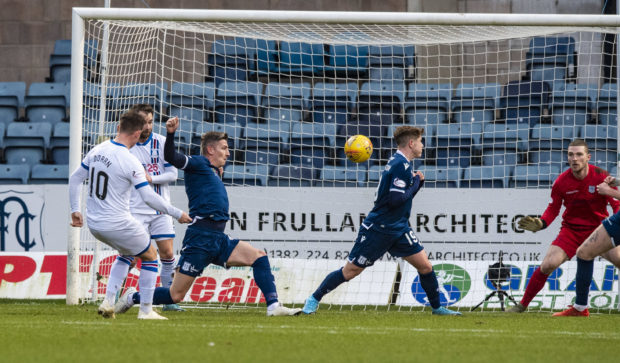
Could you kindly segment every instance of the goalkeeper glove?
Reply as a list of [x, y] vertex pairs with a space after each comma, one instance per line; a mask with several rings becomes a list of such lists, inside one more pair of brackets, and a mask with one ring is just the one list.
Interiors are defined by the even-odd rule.
[[539, 230], [543, 229], [543, 221], [539, 218], [537, 217], [525, 216], [518, 221], [518, 224], [519, 228], [530, 231], [535, 232], [539, 231]]

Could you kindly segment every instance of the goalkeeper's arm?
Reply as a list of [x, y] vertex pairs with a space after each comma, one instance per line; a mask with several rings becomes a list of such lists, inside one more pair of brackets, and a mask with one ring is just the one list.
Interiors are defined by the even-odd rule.
[[542, 219], [538, 217], [526, 216], [521, 218], [518, 222], [518, 227], [522, 229], [534, 232], [547, 228], [547, 223]]

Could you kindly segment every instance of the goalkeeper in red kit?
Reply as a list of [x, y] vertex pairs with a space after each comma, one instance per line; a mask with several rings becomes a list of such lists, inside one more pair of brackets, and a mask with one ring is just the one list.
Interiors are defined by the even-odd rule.
[[[562, 218], [562, 226], [558, 235], [549, 248], [541, 264], [534, 272], [528, 283], [523, 297], [519, 303], [511, 308], [507, 312], [520, 313], [526, 310], [531, 301], [544, 286], [549, 275], [564, 262], [569, 260], [575, 255], [578, 248], [608, 215], [607, 207], [608, 203], [616, 214], [620, 206], [620, 202], [612, 197], [602, 195], [597, 192], [597, 185], [603, 183], [608, 175], [607, 171], [589, 164], [590, 156], [587, 144], [584, 140], [576, 139], [569, 144], [568, 151], [568, 160], [570, 168], [558, 176], [552, 187], [550, 203], [540, 218], [528, 216], [521, 218], [518, 223], [519, 227], [529, 231], [536, 232], [547, 227], [558, 215], [563, 203], [565, 208]], [[612, 250], [602, 256], [620, 268], [620, 252]]]

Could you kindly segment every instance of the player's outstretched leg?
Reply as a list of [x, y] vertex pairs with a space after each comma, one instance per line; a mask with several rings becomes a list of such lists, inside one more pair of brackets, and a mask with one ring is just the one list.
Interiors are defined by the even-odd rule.
[[153, 297], [158, 271], [158, 265], [157, 260], [151, 261], [147, 261], [143, 260], [140, 274], [139, 283], [141, 294], [140, 309], [138, 315], [138, 319], [145, 320], [166, 320], [168, 319], [160, 315], [152, 309]]
[[333, 290], [346, 281], [342, 268], [328, 274], [319, 286], [315, 292], [306, 299], [305, 304], [302, 310], [303, 314], [311, 314], [315, 313], [318, 309], [319, 303], [323, 296], [329, 292]]
[[106, 295], [104, 300], [98, 308], [98, 314], [102, 315], [105, 318], [114, 318], [115, 313], [114, 304], [117, 293], [122, 285], [122, 284], [128, 273], [133, 258], [129, 256], [119, 256], [115, 260], [111, 268], [106, 290]]
[[425, 291], [430, 304], [432, 308], [432, 315], [451, 316], [458, 316], [462, 315], [460, 312], [451, 310], [447, 308], [440, 305], [439, 285], [434, 270], [431, 270], [431, 272], [426, 274], [419, 274], [420, 279], [420, 283], [422, 287]]

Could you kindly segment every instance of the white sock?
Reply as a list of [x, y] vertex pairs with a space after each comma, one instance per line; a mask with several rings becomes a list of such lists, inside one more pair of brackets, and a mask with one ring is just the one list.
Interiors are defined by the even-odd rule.
[[276, 303], [273, 303], [267, 307], [267, 310], [270, 311], [278, 307], [279, 306], [280, 306], [279, 302], [274, 302]]
[[140, 273], [139, 281], [140, 297], [140, 310], [144, 313], [149, 313], [152, 309], [153, 296], [156, 284], [158, 272], [157, 261], [143, 261]]
[[175, 263], [175, 259], [173, 256], [172, 259], [166, 260], [168, 259], [160, 259], [161, 265], [161, 271], [160, 276], [162, 287], [169, 287], [172, 285]]
[[573, 304], [573, 308], [577, 309], [576, 310], [581, 312], [585, 310], [586, 308], [587, 310], [587, 305], [584, 306], [584, 305]]
[[126, 257], [118, 256], [114, 262], [111, 268], [106, 289], [106, 296], [105, 298], [109, 303], [114, 304], [116, 299], [116, 295], [128, 273], [131, 261]]

